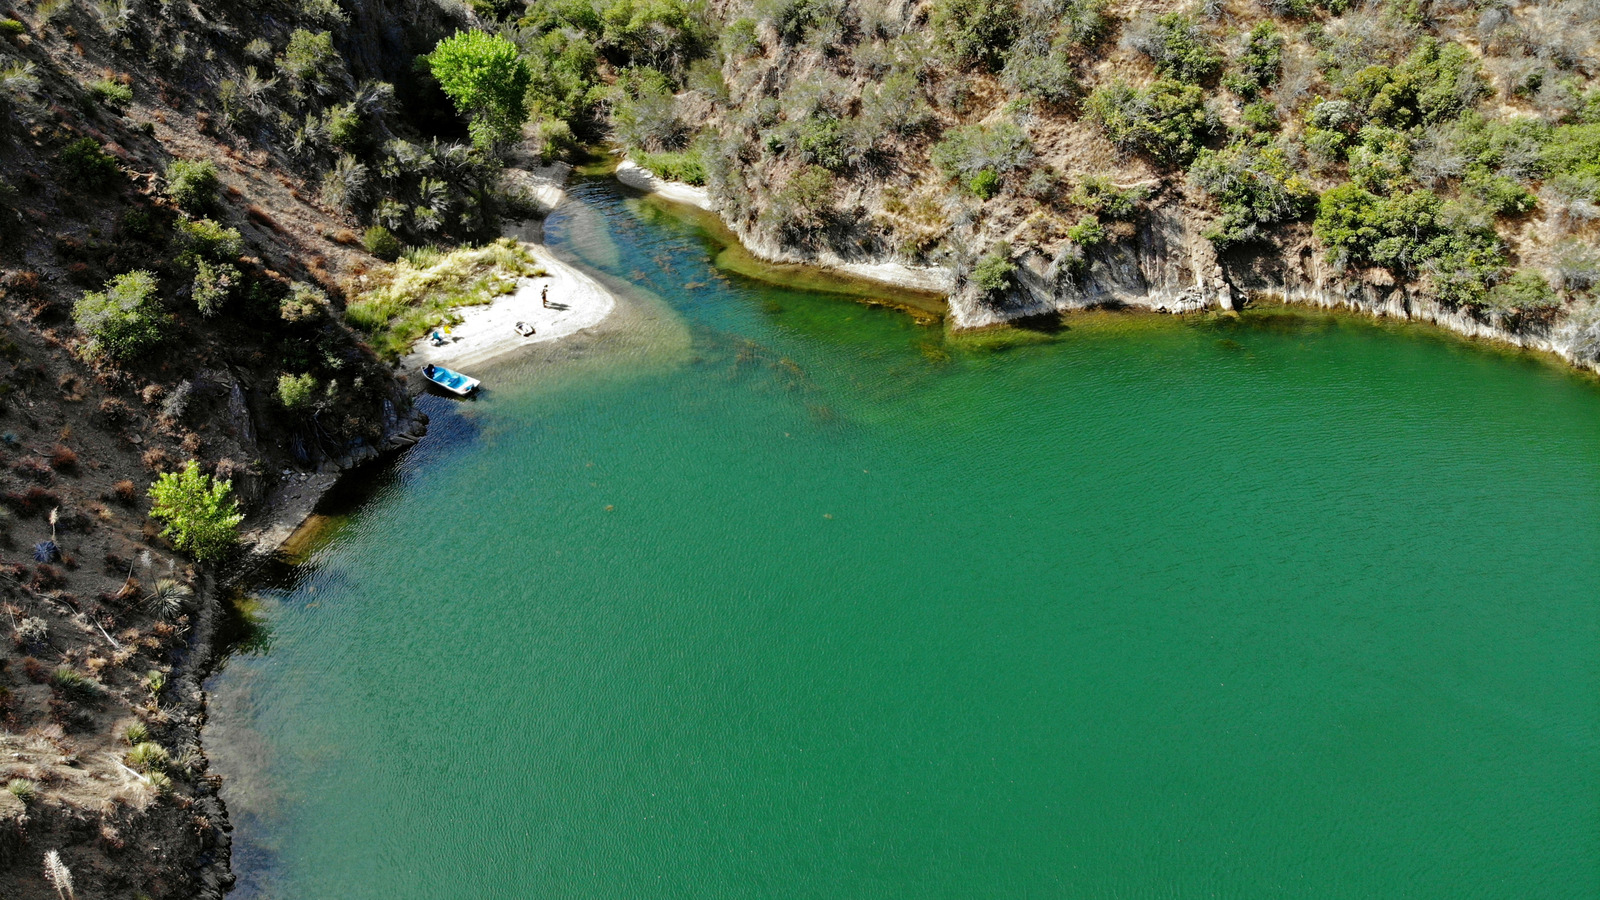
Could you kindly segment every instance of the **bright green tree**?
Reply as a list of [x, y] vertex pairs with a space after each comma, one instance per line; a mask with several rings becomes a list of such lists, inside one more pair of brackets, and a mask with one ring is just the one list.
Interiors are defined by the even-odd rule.
[[162, 534], [171, 539], [176, 548], [190, 553], [202, 561], [217, 559], [226, 554], [237, 542], [238, 525], [244, 519], [231, 495], [231, 481], [215, 479], [201, 472], [196, 461], [190, 460], [181, 471], [163, 473], [148, 491], [154, 501], [151, 516], [166, 523]]
[[514, 139], [527, 116], [525, 96], [532, 79], [532, 71], [513, 43], [502, 37], [473, 30], [461, 31], [441, 41], [427, 58], [432, 73], [461, 115], [469, 119], [474, 142], [485, 149]]

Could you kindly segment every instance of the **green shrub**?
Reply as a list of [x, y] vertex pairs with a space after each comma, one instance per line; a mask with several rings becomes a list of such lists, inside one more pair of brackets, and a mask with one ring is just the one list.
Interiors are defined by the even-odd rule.
[[1442, 43], [1427, 36], [1405, 61], [1394, 67], [1375, 65], [1356, 72], [1342, 87], [1342, 94], [1374, 121], [1397, 129], [1450, 120], [1473, 104], [1488, 90], [1476, 59], [1468, 49], [1455, 43]]
[[310, 19], [321, 25], [330, 26], [349, 23], [349, 16], [340, 6], [337, 0], [301, 0], [300, 5], [301, 12]]
[[14, 18], [0, 18], [0, 33], [15, 35], [25, 34], [26, 28], [22, 22]]
[[113, 107], [125, 107], [133, 101], [133, 91], [130, 87], [110, 78], [105, 78], [91, 84], [88, 89], [90, 95], [100, 102]]
[[1523, 185], [1502, 175], [1474, 172], [1465, 179], [1462, 186], [1465, 192], [1481, 201], [1488, 210], [1496, 215], [1519, 215], [1533, 210], [1537, 205], [1537, 197]]
[[210, 219], [180, 220], [178, 224], [178, 236], [180, 245], [179, 262], [186, 266], [193, 268], [199, 260], [221, 263], [232, 263], [242, 255], [244, 248], [243, 238], [237, 229], [225, 227]]
[[144, 722], [135, 721], [129, 724], [123, 734], [123, 738], [130, 747], [146, 742], [150, 739], [149, 729]]
[[1541, 164], [1550, 175], [1575, 175], [1600, 177], [1600, 124], [1563, 125], [1552, 131], [1541, 152]]
[[1377, 265], [1408, 276], [1426, 271], [1440, 300], [1453, 304], [1477, 304], [1485, 301], [1489, 285], [1494, 284], [1505, 264], [1504, 247], [1491, 227], [1473, 220], [1464, 210], [1443, 201], [1430, 191], [1419, 190], [1382, 197], [1349, 182], [1323, 193], [1313, 231], [1335, 262]]
[[592, 104], [591, 91], [595, 83], [600, 58], [597, 48], [583, 32], [570, 29], [557, 29], [542, 36], [524, 52], [531, 71], [531, 82], [527, 97], [528, 106], [539, 115], [564, 121], [571, 121], [584, 116]]
[[962, 182], [976, 194], [975, 183], [989, 190], [997, 189], [1000, 177], [1027, 166], [1033, 158], [1032, 144], [1026, 132], [1014, 124], [1003, 122], [990, 127], [981, 125], [962, 126], [950, 129], [930, 153], [932, 162], [948, 179]]
[[1247, 104], [1241, 112], [1241, 118], [1245, 125], [1257, 132], [1269, 132], [1276, 131], [1279, 125], [1277, 107], [1270, 101], [1261, 100]]
[[1238, 59], [1238, 71], [1227, 76], [1223, 81], [1226, 87], [1246, 98], [1253, 98], [1263, 91], [1272, 87], [1277, 82], [1281, 69], [1283, 37], [1273, 22], [1263, 22], [1252, 29], [1246, 38], [1243, 50]]
[[1094, 215], [1083, 215], [1077, 223], [1069, 227], [1066, 232], [1068, 239], [1084, 248], [1088, 248], [1098, 245], [1106, 240], [1106, 232]]
[[210, 211], [215, 207], [220, 181], [214, 164], [207, 160], [190, 160], [176, 159], [168, 165], [166, 173], [166, 195], [182, 209], [193, 214], [203, 214]]
[[616, 83], [611, 112], [612, 136], [630, 150], [662, 151], [681, 147], [687, 139], [689, 128], [679, 117], [671, 83], [662, 73], [651, 69], [629, 71]]
[[808, 165], [792, 176], [774, 196], [762, 213], [765, 220], [792, 235], [807, 236], [823, 229], [830, 223], [837, 180], [832, 172], [817, 165]]
[[364, 230], [362, 242], [368, 252], [385, 261], [392, 262], [398, 258], [403, 249], [399, 240], [390, 229], [381, 225], [374, 225]]
[[165, 523], [162, 534], [170, 538], [178, 549], [190, 553], [201, 561], [217, 560], [231, 550], [236, 543], [238, 526], [243, 518], [231, 496], [231, 481], [214, 479], [200, 471], [198, 461], [190, 460], [181, 471], [162, 473], [148, 491], [154, 502], [150, 516]]
[[1148, 189], [1143, 187], [1121, 189], [1104, 177], [1090, 175], [1084, 176], [1069, 198], [1071, 204], [1095, 213], [1103, 219], [1117, 221], [1131, 220], [1138, 213], [1139, 207], [1148, 194]]
[[843, 123], [830, 113], [813, 113], [798, 124], [794, 145], [803, 161], [817, 164], [836, 172], [844, 170], [847, 166], [848, 157]]
[[1219, 71], [1225, 58], [1195, 20], [1183, 14], [1174, 12], [1156, 17], [1151, 32], [1135, 37], [1136, 46], [1150, 57], [1161, 76], [1186, 82], [1197, 83], [1209, 79]]
[[440, 41], [426, 59], [431, 72], [461, 115], [468, 120], [475, 145], [487, 148], [515, 139], [528, 114], [525, 98], [533, 77], [533, 72], [514, 44], [506, 38], [473, 30], [461, 31]]
[[1314, 188], [1291, 167], [1282, 149], [1275, 146], [1260, 147], [1250, 142], [1237, 141], [1220, 151], [1203, 150], [1188, 173], [1190, 182], [1208, 194], [1219, 205], [1221, 214], [1205, 236], [1221, 248], [1262, 238], [1264, 226], [1301, 218], [1308, 213], [1316, 198]]
[[959, 65], [983, 64], [992, 70], [1000, 69], [1006, 52], [1016, 35], [1019, 19], [1019, 11], [1014, 0], [934, 0], [930, 22], [936, 39]]
[[554, 119], [540, 120], [535, 129], [542, 163], [547, 165], [557, 160], [571, 158], [576, 154], [580, 145], [571, 128], [566, 122]]
[[121, 172], [112, 156], [103, 151], [101, 144], [88, 136], [73, 141], [61, 150], [57, 158], [65, 176], [65, 182], [98, 191], [107, 189], [120, 180]]
[[608, 0], [600, 6], [600, 38], [598, 42], [609, 58], [624, 66], [649, 66], [678, 76], [688, 61], [705, 55], [712, 44], [714, 33], [709, 23], [705, 5], [697, 0]]
[[323, 124], [329, 141], [333, 146], [342, 150], [349, 150], [361, 143], [365, 136], [365, 123], [355, 103], [351, 102], [331, 108], [326, 112]]
[[1144, 154], [1160, 165], [1174, 167], [1187, 165], [1218, 129], [1217, 121], [1205, 104], [1202, 88], [1171, 80], [1158, 81], [1145, 90], [1136, 89], [1119, 80], [1091, 95], [1088, 101], [1088, 109], [1112, 142], [1125, 151]]
[[278, 62], [279, 67], [287, 76], [301, 83], [326, 83], [332, 75], [335, 67], [341, 60], [334, 47], [331, 32], [313, 32], [303, 29], [296, 29], [291, 35], [288, 43]]
[[1561, 302], [1544, 275], [1537, 271], [1523, 268], [1519, 270], [1496, 286], [1489, 292], [1486, 305], [1493, 308], [1524, 313], [1537, 313], [1558, 308]]
[[278, 398], [282, 406], [288, 411], [301, 411], [313, 405], [318, 387], [317, 379], [309, 373], [298, 375], [282, 374], [279, 378], [277, 385]]
[[226, 263], [211, 263], [203, 259], [196, 260], [192, 292], [197, 308], [204, 317], [212, 317], [219, 313], [229, 298], [241, 283], [242, 275], [236, 266]]
[[1077, 100], [1082, 94], [1082, 84], [1077, 75], [1072, 54], [1076, 44], [1068, 37], [1058, 37], [1052, 42], [1047, 34], [1031, 33], [1020, 39], [1012, 50], [1002, 71], [1002, 81], [1012, 90], [1060, 105], [1067, 105]]
[[965, 185], [968, 191], [973, 195], [981, 199], [991, 199], [999, 192], [1001, 183], [1001, 176], [992, 169], [985, 168], [980, 170], [969, 177]]
[[724, 53], [733, 60], [743, 60], [755, 55], [761, 51], [756, 20], [746, 17], [741, 17], [732, 21], [724, 28], [720, 41]]
[[125, 361], [158, 343], [162, 337], [162, 328], [166, 321], [157, 297], [158, 286], [155, 277], [149, 271], [139, 270], [111, 278], [101, 292], [85, 292], [74, 306], [73, 315], [75, 325], [90, 338], [90, 353], [100, 353], [115, 360]]
[[872, 91], [863, 93], [860, 121], [864, 130], [907, 136], [923, 131], [934, 121], [934, 114], [923, 93], [922, 84], [913, 72], [898, 70], [891, 73]]
[[1014, 285], [1017, 266], [1013, 260], [1010, 248], [1004, 245], [997, 245], [977, 260], [972, 269], [972, 281], [986, 297], [993, 297], [1009, 290]]

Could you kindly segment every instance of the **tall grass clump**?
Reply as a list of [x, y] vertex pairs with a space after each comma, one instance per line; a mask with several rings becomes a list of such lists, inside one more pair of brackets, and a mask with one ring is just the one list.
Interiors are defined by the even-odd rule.
[[528, 251], [511, 239], [501, 239], [481, 248], [464, 248], [442, 254], [437, 251], [409, 251], [393, 265], [376, 275], [380, 283], [348, 304], [345, 321], [365, 333], [372, 348], [385, 359], [397, 359], [406, 352], [412, 343], [430, 330], [457, 320], [451, 312], [453, 308], [491, 303], [497, 297], [513, 292], [518, 279], [545, 274]]

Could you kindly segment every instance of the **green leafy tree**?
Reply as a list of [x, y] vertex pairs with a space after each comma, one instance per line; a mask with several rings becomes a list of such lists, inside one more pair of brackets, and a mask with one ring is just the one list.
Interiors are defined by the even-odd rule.
[[468, 119], [475, 144], [482, 148], [489, 148], [514, 139], [527, 116], [525, 96], [532, 81], [532, 71], [513, 43], [503, 37], [474, 30], [462, 31], [440, 41], [427, 59], [430, 70], [461, 115]]
[[162, 534], [172, 540], [174, 546], [202, 561], [215, 560], [227, 554], [237, 544], [239, 523], [244, 519], [232, 497], [232, 481], [215, 479], [201, 472], [197, 461], [191, 459], [181, 471], [163, 473], [150, 488], [149, 495], [153, 501], [151, 516], [165, 523]]
[[89, 350], [120, 361], [129, 359], [159, 342], [166, 318], [158, 301], [156, 279], [150, 271], [139, 270], [117, 276], [106, 283], [104, 291], [84, 293], [74, 306], [73, 314], [75, 325], [90, 338]]

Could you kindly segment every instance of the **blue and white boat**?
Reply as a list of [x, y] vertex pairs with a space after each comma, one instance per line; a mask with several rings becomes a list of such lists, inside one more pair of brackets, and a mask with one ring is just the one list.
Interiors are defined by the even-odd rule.
[[426, 364], [422, 369], [422, 373], [428, 380], [450, 392], [462, 396], [468, 396], [482, 384], [479, 380], [443, 367], [432, 364]]

